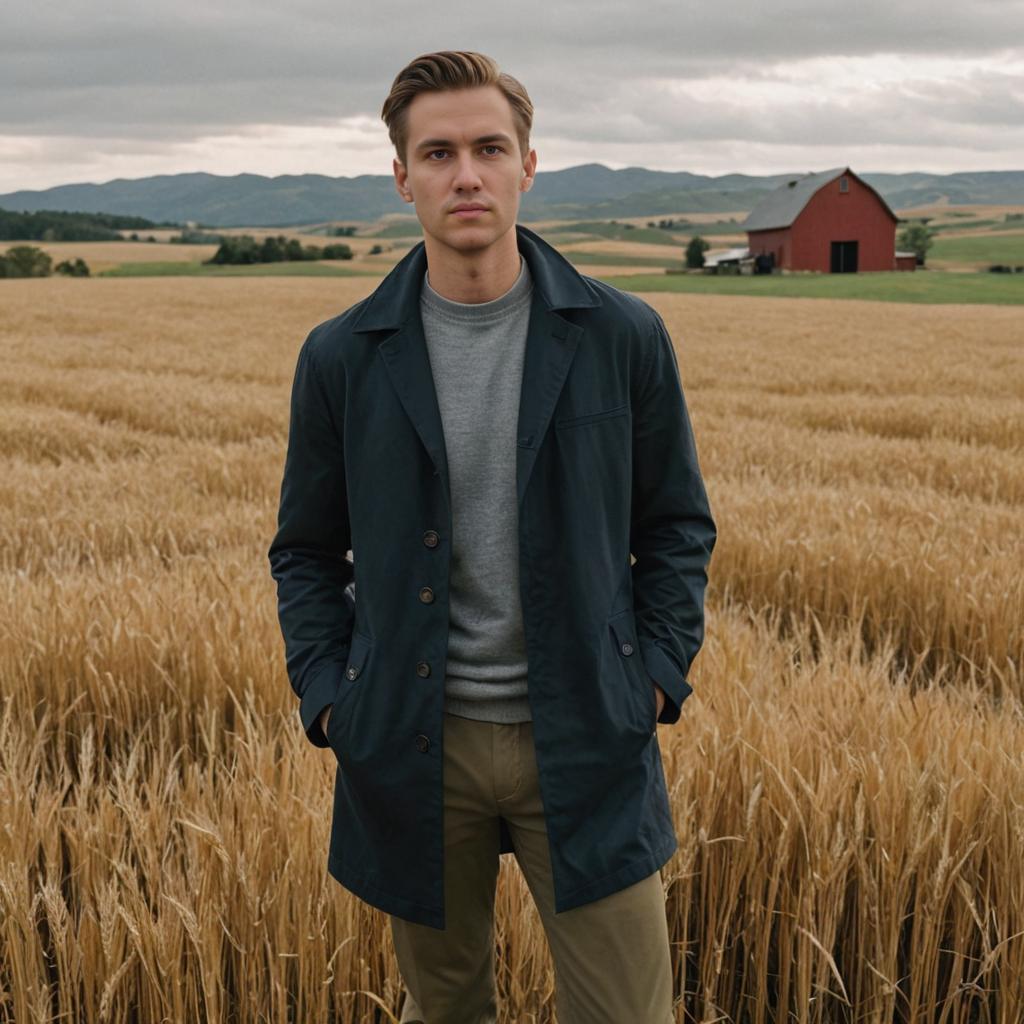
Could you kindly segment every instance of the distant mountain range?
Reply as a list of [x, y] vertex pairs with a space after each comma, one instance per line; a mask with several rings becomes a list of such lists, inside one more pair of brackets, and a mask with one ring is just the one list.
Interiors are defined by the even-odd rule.
[[[213, 227], [310, 225], [331, 221], [374, 221], [386, 215], [413, 215], [412, 207], [398, 199], [392, 175], [362, 175], [350, 178], [310, 174], [269, 177], [256, 174], [222, 176], [200, 172], [114, 180], [101, 184], [70, 184], [37, 191], [24, 190], [0, 195], [0, 208], [17, 211], [57, 210], [136, 215], [160, 222], [195, 222]], [[538, 174], [533, 188], [522, 196], [519, 221], [675, 215], [679, 213], [749, 211], [769, 190], [808, 171], [760, 176], [733, 173], [717, 177], [681, 172], [652, 171], [638, 166], [614, 171], [596, 162]], [[954, 204], [1004, 203], [1024, 205], [1024, 171], [963, 172], [944, 175], [916, 172], [899, 174], [863, 173], [851, 167], [896, 209], [944, 201]]]

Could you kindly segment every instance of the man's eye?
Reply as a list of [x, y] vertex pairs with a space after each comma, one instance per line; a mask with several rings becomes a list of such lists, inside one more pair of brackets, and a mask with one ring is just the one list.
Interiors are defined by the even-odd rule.
[[[504, 151], [500, 145], [492, 144], [488, 144], [480, 148], [484, 150], [493, 150], [499, 153]], [[432, 159], [437, 153], [445, 154], [449, 151], [442, 149], [437, 149], [427, 153], [428, 159]]]

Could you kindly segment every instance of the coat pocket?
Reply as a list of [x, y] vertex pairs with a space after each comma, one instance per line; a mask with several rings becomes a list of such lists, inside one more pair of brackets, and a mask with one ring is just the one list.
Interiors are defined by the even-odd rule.
[[639, 700], [641, 719], [649, 728], [652, 733], [657, 730], [657, 698], [654, 681], [649, 677], [644, 667], [636, 636], [634, 612], [630, 609], [626, 609], [611, 616], [608, 621], [615, 643], [618, 656]]
[[586, 414], [560, 418], [556, 420], [555, 425], [556, 429], [562, 429], [586, 425], [602, 421], [606, 419], [626, 415], [630, 412], [627, 402], [607, 409]]
[[341, 763], [347, 747], [348, 727], [355, 701], [364, 688], [362, 680], [366, 663], [373, 649], [374, 641], [363, 633], [356, 631], [352, 634], [347, 662], [339, 694], [334, 703], [327, 723], [326, 739]]

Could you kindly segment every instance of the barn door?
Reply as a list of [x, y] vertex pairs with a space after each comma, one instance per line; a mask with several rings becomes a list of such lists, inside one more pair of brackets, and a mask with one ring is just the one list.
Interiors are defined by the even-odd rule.
[[858, 241], [831, 241], [831, 273], [857, 272], [858, 256]]

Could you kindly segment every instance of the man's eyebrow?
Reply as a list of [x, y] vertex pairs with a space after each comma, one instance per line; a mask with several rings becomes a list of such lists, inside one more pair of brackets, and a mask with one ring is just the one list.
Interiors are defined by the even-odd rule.
[[[510, 145], [512, 144], [512, 139], [503, 133], [496, 133], [485, 135], [472, 140], [472, 145], [478, 145], [500, 141]], [[451, 148], [455, 144], [450, 140], [437, 138], [425, 140], [419, 143], [415, 148], [418, 151], [428, 148]]]

